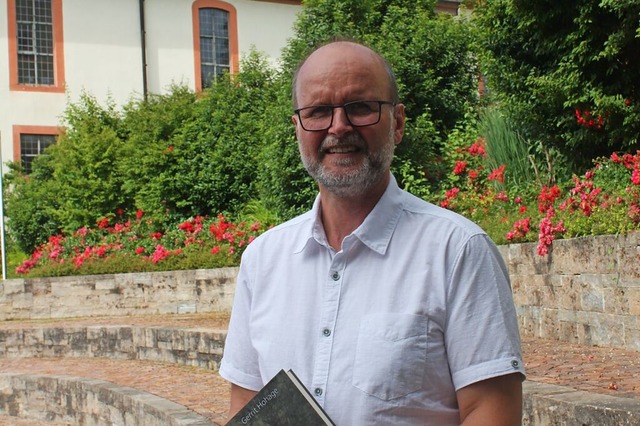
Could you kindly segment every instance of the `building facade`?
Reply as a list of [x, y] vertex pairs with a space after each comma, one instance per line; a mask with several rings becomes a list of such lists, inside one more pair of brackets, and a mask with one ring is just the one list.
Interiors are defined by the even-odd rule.
[[[163, 94], [174, 84], [185, 85], [196, 91], [206, 87], [217, 74], [226, 71], [237, 72], [241, 57], [253, 48], [265, 54], [275, 67], [290, 35], [297, 14], [301, 9], [302, 0], [0, 0], [0, 150], [3, 166], [8, 161], [19, 161], [29, 173], [31, 161], [55, 140], [60, 131], [61, 116], [69, 104], [77, 101], [84, 92], [92, 96], [100, 103], [109, 101], [122, 106], [131, 99], [145, 97], [148, 93]], [[458, 15], [460, 0], [440, 0], [437, 6], [437, 11]]]
[[2, 161], [19, 160], [28, 171], [31, 160], [55, 140], [63, 113], [69, 103], [77, 101], [83, 93], [91, 94], [100, 102], [112, 101], [121, 106], [131, 99], [143, 97], [150, 93], [165, 93], [172, 84], [181, 84], [198, 91], [207, 86], [215, 75], [225, 71], [236, 72], [241, 57], [253, 48], [264, 53], [274, 65], [292, 33], [292, 27], [302, 1], [286, 0], [259, 1], [254, 0], [56, 0], [3, 0], [4, 7], [0, 6], [0, 131]]

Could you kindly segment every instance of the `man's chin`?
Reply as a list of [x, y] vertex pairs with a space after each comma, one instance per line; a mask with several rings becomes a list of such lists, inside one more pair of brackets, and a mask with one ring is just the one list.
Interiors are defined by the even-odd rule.
[[382, 177], [382, 176], [367, 174], [356, 174], [358, 175], [340, 176], [333, 176], [330, 178], [327, 176], [321, 177], [316, 180], [325, 190], [339, 197], [356, 197], [366, 195], [370, 189], [374, 187]]

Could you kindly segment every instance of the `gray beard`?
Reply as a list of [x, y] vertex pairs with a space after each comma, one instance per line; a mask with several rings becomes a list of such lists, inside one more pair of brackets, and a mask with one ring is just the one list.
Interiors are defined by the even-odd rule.
[[[393, 130], [389, 130], [388, 141], [380, 151], [373, 153], [367, 150], [365, 160], [359, 169], [346, 172], [332, 173], [325, 168], [320, 161], [304, 156], [300, 150], [303, 165], [311, 177], [330, 192], [339, 197], [356, 197], [364, 195], [373, 187], [383, 179], [390, 167], [394, 154], [395, 146], [393, 138]], [[364, 147], [365, 145], [358, 133], [351, 133], [339, 142], [346, 143], [353, 143], [357, 146]], [[327, 143], [336, 144], [332, 137], [327, 135], [319, 150], [319, 156], [323, 155], [323, 148]], [[352, 159], [345, 159], [337, 165], [348, 166], [353, 164]]]

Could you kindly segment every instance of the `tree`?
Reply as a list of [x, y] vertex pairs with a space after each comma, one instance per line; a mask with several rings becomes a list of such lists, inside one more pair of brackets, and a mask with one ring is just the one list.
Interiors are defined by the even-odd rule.
[[480, 31], [479, 43], [482, 51], [482, 71], [488, 80], [490, 93], [500, 105], [508, 110], [514, 122], [518, 123], [522, 132], [530, 141], [556, 148], [579, 170], [589, 166], [593, 158], [619, 150], [630, 150], [639, 148], [640, 119], [640, 0], [587, 0], [580, 2], [509, 0], [485, 0], [477, 2], [474, 21]]
[[69, 106], [65, 112], [63, 126], [65, 130], [58, 138], [56, 144], [49, 147], [32, 163], [33, 171], [30, 176], [23, 175], [16, 164], [11, 165], [12, 171], [8, 180], [13, 190], [7, 194], [7, 205], [8, 227], [21, 248], [28, 252], [60, 230], [72, 232], [85, 225], [92, 225], [100, 218], [128, 204], [121, 190], [122, 178], [114, 166], [122, 156], [124, 134], [120, 125], [120, 118], [113, 105], [102, 107], [89, 94], [83, 94], [79, 102]]
[[[378, 51], [389, 61], [397, 76], [401, 100], [407, 107], [407, 127], [403, 143], [399, 145], [393, 170], [403, 187], [409, 188], [412, 182], [424, 182], [425, 178], [437, 175], [435, 158], [439, 156], [442, 147], [440, 141], [464, 119], [466, 113], [478, 103], [476, 58], [471, 50], [472, 42], [472, 33], [466, 21], [442, 14], [435, 14], [435, 0], [356, 0], [338, 2], [330, 0], [308, 0], [294, 26], [294, 35], [283, 54], [284, 69], [289, 78], [299, 62], [314, 46], [335, 38], [350, 38], [362, 41]], [[428, 186], [414, 187], [416, 191], [428, 192]]]
[[142, 209], [150, 216], [170, 222], [182, 221], [193, 216], [216, 215], [220, 213], [241, 214], [248, 206], [266, 208], [283, 221], [309, 208], [318, 189], [300, 162], [292, 120], [291, 77], [298, 63], [311, 47], [334, 36], [354, 37], [370, 45], [386, 57], [397, 73], [401, 98], [407, 107], [408, 118], [404, 141], [396, 152], [394, 171], [401, 185], [420, 196], [428, 193], [426, 178], [434, 173], [434, 158], [440, 154], [440, 140], [463, 119], [469, 108], [477, 103], [475, 59], [470, 49], [471, 33], [466, 23], [434, 12], [435, 0], [351, 0], [347, 1], [309, 0], [305, 5], [296, 24], [294, 37], [283, 55], [282, 69], [274, 70], [260, 53], [252, 52], [242, 60], [239, 74], [219, 76], [203, 94], [196, 94], [184, 87], [175, 86], [165, 95], [151, 95], [145, 100], [132, 100], [119, 112], [112, 103], [103, 108], [90, 94], [68, 107], [63, 125], [67, 130], [39, 161], [35, 161], [32, 176], [22, 176], [16, 170], [8, 211], [10, 227], [24, 250], [29, 251], [59, 230], [72, 231], [103, 218]]

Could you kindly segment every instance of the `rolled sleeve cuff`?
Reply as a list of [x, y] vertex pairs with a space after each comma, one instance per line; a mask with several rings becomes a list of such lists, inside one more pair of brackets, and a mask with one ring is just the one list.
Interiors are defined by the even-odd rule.
[[220, 376], [226, 380], [236, 385], [249, 390], [255, 391], [259, 391], [263, 386], [261, 377], [252, 376], [238, 369], [231, 365], [223, 358], [220, 365], [219, 372]]
[[454, 386], [457, 391], [464, 387], [480, 381], [514, 373], [521, 373], [523, 381], [526, 377], [522, 358], [513, 356], [475, 365], [454, 373], [452, 375]]

